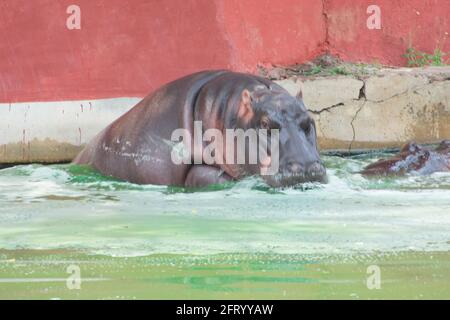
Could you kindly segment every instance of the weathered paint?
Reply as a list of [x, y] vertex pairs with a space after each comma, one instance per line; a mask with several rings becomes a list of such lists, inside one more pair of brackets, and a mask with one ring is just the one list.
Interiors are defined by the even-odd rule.
[[[374, 0], [325, 0], [325, 14], [327, 18], [327, 23], [329, 50], [346, 60], [401, 66], [406, 65], [406, 59], [403, 55], [408, 47], [412, 46], [419, 50], [431, 53], [437, 48], [450, 53], [450, 1], [446, 0]], [[368, 30], [367, 25], [367, 19], [370, 15], [365, 12], [369, 5], [377, 5], [381, 11], [381, 29]]]
[[76, 4], [81, 8], [81, 30], [68, 30], [66, 26], [66, 8], [75, 2], [71, 0], [9, 0], [0, 2], [0, 23], [2, 34], [0, 45], [0, 102], [39, 101], [52, 101], [107, 98], [129, 96], [142, 96], [169, 81], [198, 70], [228, 68], [236, 70], [254, 71], [258, 63], [272, 62], [281, 64], [300, 62], [313, 57], [325, 39], [325, 26], [322, 17], [322, 5], [320, 1], [312, 0], [305, 1], [287, 0], [277, 4], [269, 0], [189, 0], [185, 1], [173, 0], [77, 0]]
[[323, 17], [323, 2], [315, 0], [285, 0], [281, 1], [265, 0], [223, 0], [217, 2], [217, 14], [220, 22], [224, 28], [232, 55], [232, 66], [237, 69], [251, 72], [255, 70], [257, 64], [268, 65], [289, 65], [303, 62], [312, 58], [324, 51], [326, 35], [325, 19]]
[[81, 8], [81, 30], [68, 30], [66, 26], [67, 8], [73, 0], [5, 0], [0, 2], [0, 26], [3, 34], [0, 43], [0, 102], [51, 101], [109, 98], [129, 96], [143, 96], [165, 83], [186, 74], [203, 69], [229, 68], [234, 70], [254, 72], [258, 65], [285, 65], [301, 63], [327, 50], [349, 60], [404, 65], [406, 61], [402, 56], [410, 42], [419, 49], [430, 52], [439, 47], [450, 52], [449, 31], [450, 0], [381, 0], [376, 3], [381, 7], [382, 30], [368, 30], [366, 24], [369, 0], [354, 1], [346, 0], [286, 0], [275, 2], [271, 0], [134, 0], [130, 2], [119, 0], [79, 0], [75, 3]]
[[137, 98], [116, 98], [112, 99], [73, 101], [22, 103], [0, 104], [0, 163], [51, 162], [71, 161], [86, 143], [105, 127], [135, 105], [141, 99]]

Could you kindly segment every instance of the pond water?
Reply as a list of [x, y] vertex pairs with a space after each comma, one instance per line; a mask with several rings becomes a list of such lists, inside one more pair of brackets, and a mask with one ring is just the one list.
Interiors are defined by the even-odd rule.
[[[357, 173], [362, 167], [389, 153], [372, 153], [345, 157], [323, 155], [329, 178], [329, 184], [307, 184], [297, 188], [277, 189], [269, 188], [257, 178], [249, 178], [239, 182], [197, 190], [163, 186], [140, 186], [105, 177], [87, 167], [70, 165], [23, 165], [0, 170], [0, 298], [331, 298], [450, 298], [450, 173], [440, 173], [424, 176], [366, 178]], [[69, 290], [66, 285], [67, 266], [75, 264], [80, 267], [82, 280], [82, 290]], [[367, 287], [368, 267], [375, 264], [381, 271], [381, 288], [372, 290]]]

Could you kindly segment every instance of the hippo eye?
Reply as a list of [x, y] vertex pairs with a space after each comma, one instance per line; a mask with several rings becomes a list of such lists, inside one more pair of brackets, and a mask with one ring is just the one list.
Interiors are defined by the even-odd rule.
[[304, 131], [307, 136], [311, 131], [313, 125], [311, 121], [305, 121], [301, 123], [300, 128], [300, 129]]
[[308, 135], [310, 134], [311, 130], [311, 125], [310, 125], [304, 129], [305, 134]]

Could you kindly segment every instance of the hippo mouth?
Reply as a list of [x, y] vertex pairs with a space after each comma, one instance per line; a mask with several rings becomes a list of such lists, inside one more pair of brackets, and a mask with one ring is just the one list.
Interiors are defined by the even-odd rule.
[[319, 165], [316, 170], [312, 171], [305, 171], [293, 173], [291, 172], [284, 172], [273, 175], [268, 176], [264, 176], [264, 180], [272, 187], [289, 187], [294, 186], [300, 184], [312, 182], [327, 183], [328, 181], [325, 168], [323, 165]]

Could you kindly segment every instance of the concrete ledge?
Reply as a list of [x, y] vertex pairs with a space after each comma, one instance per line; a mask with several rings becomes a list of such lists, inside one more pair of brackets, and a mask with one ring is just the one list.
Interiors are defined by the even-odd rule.
[[[420, 69], [381, 69], [370, 75], [329, 76], [319, 77], [293, 77], [277, 82], [295, 96], [301, 88], [306, 105], [317, 122], [319, 146], [324, 150], [331, 149], [335, 150], [370, 149], [401, 146], [404, 142], [413, 139], [421, 143], [431, 143], [450, 138], [450, 67], [437, 67]], [[136, 104], [141, 98], [119, 98], [85, 101], [47, 102], [0, 104], [0, 163], [62, 162], [72, 160], [85, 144], [106, 126]]]
[[288, 90], [291, 94], [295, 95], [302, 89], [305, 103], [315, 119], [317, 124], [319, 146], [323, 149], [367, 149], [391, 147], [399, 147], [407, 140], [415, 140], [421, 143], [431, 143], [450, 138], [450, 67], [431, 67], [422, 69], [410, 68], [388, 69], [381, 69], [370, 75], [321, 77], [294, 77], [277, 82]]
[[21, 163], [38, 162], [47, 163], [71, 161], [88, 141], [110, 123], [128, 110], [138, 102], [140, 98], [120, 98], [86, 101], [43, 102], [31, 103], [0, 104], [0, 163]]

